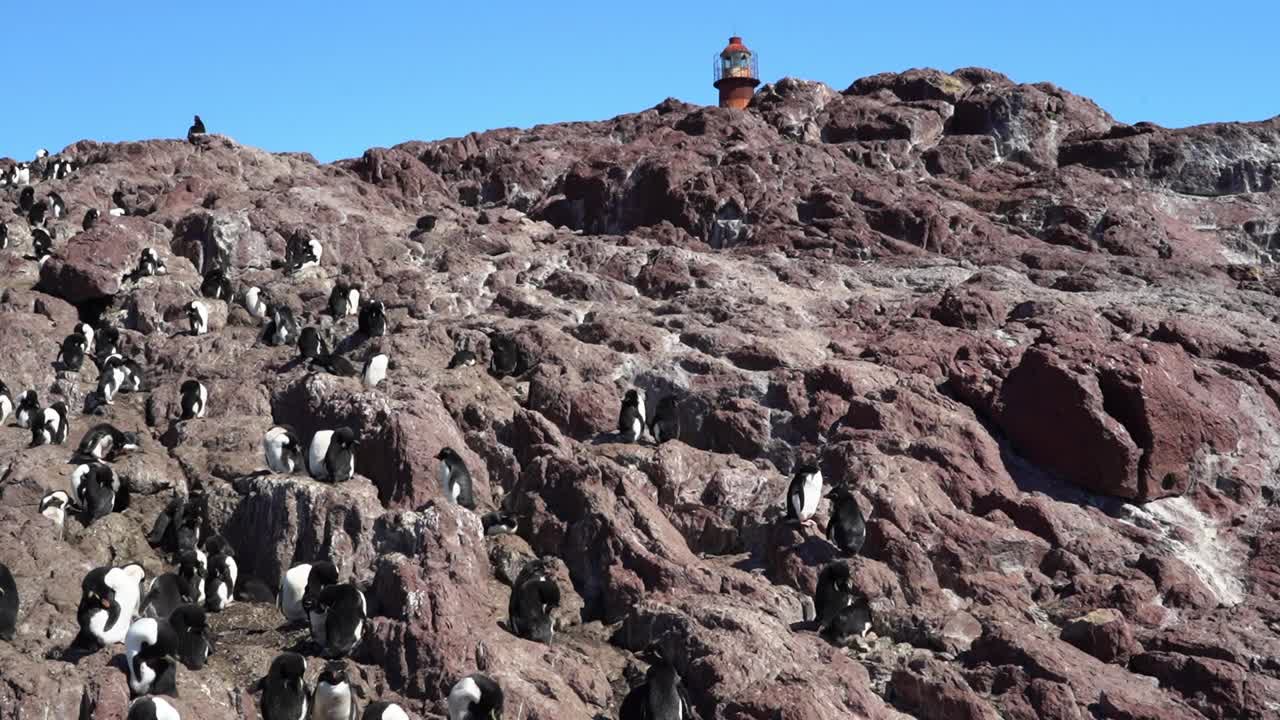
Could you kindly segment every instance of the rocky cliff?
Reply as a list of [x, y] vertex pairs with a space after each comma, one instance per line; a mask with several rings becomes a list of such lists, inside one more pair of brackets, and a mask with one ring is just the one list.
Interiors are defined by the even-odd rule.
[[[1093, 103], [1049, 84], [1021, 85], [987, 69], [895, 73], [861, 79], [842, 92], [791, 78], [763, 87], [745, 113], [670, 101], [604, 122], [552, 125], [382, 148], [333, 164], [241, 146], [224, 135], [115, 144], [82, 141], [58, 153], [81, 163], [73, 175], [36, 184], [36, 200], [55, 190], [67, 203], [49, 259], [37, 264], [15, 187], [0, 192], [10, 248], [0, 252], [0, 381], [71, 407], [69, 445], [29, 448], [30, 431], [0, 427], [0, 560], [14, 571], [22, 598], [16, 639], [0, 643], [0, 718], [122, 718], [129, 697], [118, 646], [71, 664], [61, 653], [75, 635], [80, 579], [92, 566], [138, 561], [152, 576], [169, 568], [144, 536], [171, 496], [201, 486], [209, 497], [209, 524], [233, 545], [243, 576], [273, 586], [291, 563], [326, 558], [367, 589], [373, 627], [351, 659], [365, 697], [398, 699], [417, 717], [441, 717], [452, 682], [482, 666], [506, 688], [506, 717], [527, 720], [610, 718], [644, 667], [632, 655], [655, 640], [666, 647], [702, 719], [965, 718], [1173, 720], [1280, 717], [1280, 325], [1280, 279], [1269, 265], [1280, 248], [1280, 120], [1179, 129], [1119, 124]], [[781, 520], [790, 472], [815, 457], [828, 484], [849, 484], [867, 519], [867, 544], [847, 565], [874, 612], [873, 635], [849, 648], [827, 644], [810, 626], [817, 572], [840, 557], [820, 534], [830, 509], [824, 499], [813, 530]], [[244, 600], [213, 616], [219, 647], [205, 670], [178, 674], [183, 719], [258, 717], [253, 685], [280, 649], [308, 647], [269, 604]], [[238, 291], [255, 285], [358, 358], [373, 344], [393, 358], [387, 380], [375, 388], [301, 364], [295, 347], [271, 347], [242, 303], [210, 300], [211, 333], [189, 336], [185, 308], [213, 269], [224, 268]], [[116, 464], [135, 495], [127, 511], [59, 532], [36, 508], [45, 491], [67, 488], [70, 448], [100, 421], [142, 434], [143, 449]], [[347, 424], [359, 435], [355, 479], [338, 485], [263, 473], [262, 432], [286, 422], [303, 434]], [[144, 367], [145, 387], [89, 413], [98, 370], [58, 371], [57, 346], [79, 320], [121, 328], [123, 350]], [[558, 557], [561, 630], [549, 646], [516, 638], [504, 628], [510, 581], [528, 557]], [[624, 391], [675, 399], [682, 430], [674, 442], [623, 444], [613, 435]], [[330, 288], [341, 279], [387, 305], [388, 335], [357, 346], [354, 320], [325, 314]], [[436, 453], [454, 447], [476, 478], [477, 513], [444, 501], [436, 481]], [[323, 244], [321, 265], [290, 275], [279, 269], [287, 240], [302, 231]], [[179, 421], [178, 386], [193, 377], [209, 388], [207, 417]], [[517, 534], [485, 538], [478, 513], [504, 506], [518, 517]], [[514, 342], [517, 367], [489, 372], [492, 336]], [[144, 247], [158, 251], [167, 275], [129, 279]], [[477, 366], [445, 369], [459, 347], [478, 354]], [[92, 230], [79, 231], [88, 207], [104, 216]]]

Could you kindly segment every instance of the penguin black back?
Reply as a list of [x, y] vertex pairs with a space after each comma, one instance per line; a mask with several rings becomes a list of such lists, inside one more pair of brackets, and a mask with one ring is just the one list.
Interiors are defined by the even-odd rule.
[[849, 605], [853, 598], [853, 587], [849, 568], [844, 562], [834, 562], [829, 564], [820, 572], [815, 591], [814, 602], [818, 625], [821, 630], [832, 622], [841, 610]]
[[861, 549], [865, 541], [866, 529], [864, 517], [856, 500], [846, 486], [837, 486], [826, 496], [833, 501], [833, 508], [827, 528], [827, 538], [845, 555], [856, 555]]
[[175, 633], [177, 640], [177, 657], [187, 669], [196, 670], [202, 669], [215, 648], [206, 611], [195, 604], [183, 604], [174, 609], [169, 616], [168, 620]]
[[20, 604], [18, 589], [14, 578], [8, 567], [0, 562], [0, 640], [12, 641], [16, 634], [17, 617]]
[[650, 433], [658, 444], [680, 438], [681, 429], [676, 397], [668, 395], [660, 400], [650, 420]]
[[304, 720], [308, 713], [310, 692], [305, 682], [306, 662], [305, 658], [297, 653], [285, 652], [273, 659], [267, 674], [261, 682], [263, 691], [260, 706], [263, 720]]
[[360, 333], [368, 337], [379, 337], [385, 334], [386, 326], [385, 305], [379, 301], [371, 301], [361, 307], [358, 318], [358, 329]]
[[509, 603], [509, 623], [513, 632], [522, 638], [550, 644], [554, 631], [554, 620], [551, 615], [551, 611], [560, 606], [560, 591], [554, 579], [546, 575], [539, 574], [529, 578], [517, 578], [517, 582], [513, 585]]

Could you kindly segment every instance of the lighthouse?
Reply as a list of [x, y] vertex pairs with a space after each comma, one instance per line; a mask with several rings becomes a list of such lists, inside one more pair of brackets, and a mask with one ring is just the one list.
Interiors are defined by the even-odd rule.
[[754, 88], [760, 83], [756, 55], [744, 45], [741, 37], [734, 36], [729, 39], [729, 44], [714, 58], [714, 85], [719, 91], [719, 106], [738, 109], [745, 109], [754, 95]]

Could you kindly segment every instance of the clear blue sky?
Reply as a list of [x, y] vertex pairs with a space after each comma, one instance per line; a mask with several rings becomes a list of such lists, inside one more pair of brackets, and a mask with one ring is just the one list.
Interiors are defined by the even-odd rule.
[[1129, 0], [1054, 2], [1004, 0], [798, 3], [775, 1], [522, 2], [345, 2], [129, 0], [16, 0], [4, 3], [0, 31], [5, 59], [5, 108], [0, 113], [0, 155], [28, 159], [39, 146], [55, 151], [79, 139], [120, 140], [183, 136], [193, 113], [201, 113], [209, 129], [270, 150], [308, 150], [324, 161], [359, 155], [367, 147], [460, 135], [473, 130], [571, 120], [600, 119], [653, 106], [667, 96], [712, 104], [711, 59], [734, 31], [759, 53], [761, 74], [767, 82], [788, 75], [820, 80], [842, 90], [859, 76], [914, 67], [988, 66], [1023, 82], [1049, 81], [1095, 100], [1123, 122], [1150, 120], [1170, 127], [1224, 120], [1257, 120], [1280, 114], [1276, 75], [1280, 67], [1280, 5], [1273, 0], [1244, 0], [1237, 3]]

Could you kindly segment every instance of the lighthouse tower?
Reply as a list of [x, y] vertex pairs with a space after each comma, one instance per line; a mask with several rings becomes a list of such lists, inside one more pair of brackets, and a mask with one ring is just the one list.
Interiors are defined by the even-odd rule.
[[729, 44], [714, 58], [714, 85], [719, 91], [719, 106], [740, 109], [746, 108], [754, 94], [754, 88], [760, 83], [756, 55], [744, 45], [741, 37], [734, 36], [729, 39]]

